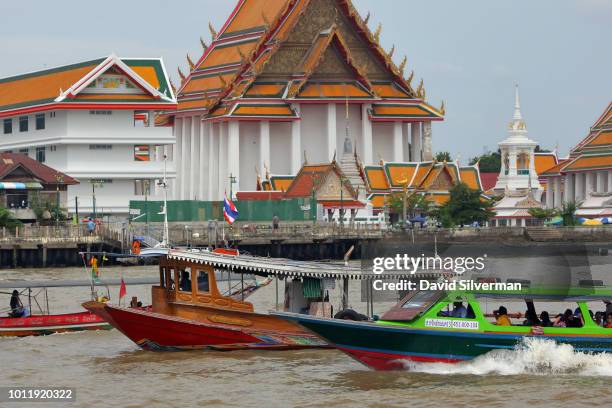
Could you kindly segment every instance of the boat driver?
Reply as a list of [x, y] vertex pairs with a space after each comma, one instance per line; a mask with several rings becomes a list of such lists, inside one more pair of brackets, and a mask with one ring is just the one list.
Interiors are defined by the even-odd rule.
[[9, 317], [16, 318], [23, 317], [25, 310], [19, 296], [19, 292], [17, 290], [13, 290], [12, 295], [10, 301], [10, 308], [11, 310], [9, 314]]

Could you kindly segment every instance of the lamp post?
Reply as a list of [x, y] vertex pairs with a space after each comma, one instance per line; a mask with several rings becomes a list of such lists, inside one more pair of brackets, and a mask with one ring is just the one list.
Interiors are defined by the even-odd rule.
[[90, 181], [92, 185], [92, 191], [93, 215], [94, 221], [97, 217], [96, 210], [96, 187], [101, 187], [105, 184], [102, 180], [98, 180], [92, 179]]
[[233, 185], [237, 183], [237, 177], [230, 173], [229, 177], [230, 187], [230, 199], [233, 200]]
[[63, 175], [59, 173], [55, 175], [56, 183], [56, 226], [59, 226], [60, 204], [60, 183], [63, 183], [64, 179]]

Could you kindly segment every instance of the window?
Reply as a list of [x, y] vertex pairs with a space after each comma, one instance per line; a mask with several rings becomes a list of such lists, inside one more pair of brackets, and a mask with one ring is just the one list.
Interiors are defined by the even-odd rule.
[[167, 284], [167, 270], [165, 267], [161, 267], [159, 273], [160, 271], [160, 287], [165, 288]]
[[35, 126], [36, 130], [44, 130], [45, 128], [45, 115], [44, 113], [42, 114], [36, 114], [35, 119]]
[[209, 282], [208, 273], [209, 272], [200, 270], [198, 273], [197, 284], [198, 282], [198, 292], [209, 292]]
[[89, 145], [89, 150], [112, 150], [112, 145], [108, 144], [93, 144]]
[[134, 160], [137, 161], [150, 161], [150, 146], [146, 145], [137, 145], [135, 146], [134, 147]]
[[19, 128], [20, 132], [27, 132], [28, 130], [29, 119], [28, 116], [21, 116], [19, 119]]
[[29, 154], [29, 149], [27, 148], [21, 148], [23, 149], [19, 149], [19, 153], [27, 155]]
[[51, 118], [55, 118], [56, 116], [56, 112], [50, 112], [49, 117]]
[[168, 268], [167, 279], [167, 285], [166, 287], [170, 290], [175, 290], [175, 281], [176, 283], [175, 269], [171, 268], [169, 270]]
[[6, 204], [8, 208], [13, 209], [24, 209], [28, 208], [28, 193], [10, 193], [6, 195]]
[[97, 110], [96, 110], [89, 111], [89, 114], [92, 115], [112, 115], [112, 111], [105, 111]]
[[36, 160], [40, 162], [40, 163], [44, 163], [46, 160], [46, 149], [43, 145], [43, 147], [37, 147], [36, 150]]
[[152, 180], [134, 180], [134, 194], [137, 196], [142, 196], [149, 195], [151, 194], [151, 190]]
[[50, 151], [55, 152], [57, 150], [57, 146], [56, 145], [52, 145], [51, 147], [50, 145]]
[[4, 134], [11, 134], [12, 132], [12, 119], [4, 119], [3, 124], [4, 130]]
[[191, 292], [192, 290], [191, 270], [192, 269], [188, 267], [181, 270], [180, 271], [179, 290], [185, 292]]

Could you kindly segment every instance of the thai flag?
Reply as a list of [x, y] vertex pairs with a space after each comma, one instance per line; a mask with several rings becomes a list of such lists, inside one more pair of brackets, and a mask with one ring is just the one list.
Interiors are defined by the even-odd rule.
[[224, 203], [224, 210], [223, 212], [225, 220], [231, 225], [238, 219], [239, 214], [237, 209], [233, 202], [226, 197], [228, 196], [225, 196]]

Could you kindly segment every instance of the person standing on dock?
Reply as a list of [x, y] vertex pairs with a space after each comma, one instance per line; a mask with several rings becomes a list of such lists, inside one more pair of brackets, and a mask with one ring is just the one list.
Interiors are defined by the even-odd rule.
[[279, 229], [279, 217], [275, 214], [273, 215], [272, 224], [274, 232], [277, 232]]
[[91, 217], [89, 217], [87, 223], [87, 230], [88, 228], [89, 235], [93, 235], [95, 230], [96, 224]]

